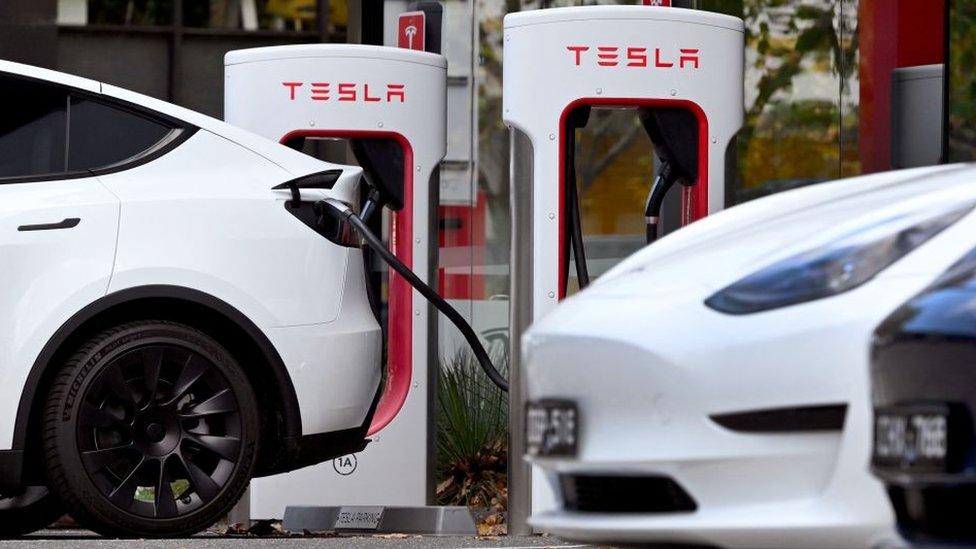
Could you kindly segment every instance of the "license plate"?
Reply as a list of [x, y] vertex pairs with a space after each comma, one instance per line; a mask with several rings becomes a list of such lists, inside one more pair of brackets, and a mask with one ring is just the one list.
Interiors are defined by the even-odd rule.
[[525, 438], [527, 453], [531, 456], [556, 456], [571, 457], [576, 455], [577, 449], [579, 418], [578, 410], [575, 402], [563, 400], [541, 400], [527, 403], [526, 411]]
[[936, 472], [946, 472], [949, 452], [950, 436], [949, 410], [947, 405], [926, 405], [889, 408], [876, 410], [873, 461], [876, 468]]

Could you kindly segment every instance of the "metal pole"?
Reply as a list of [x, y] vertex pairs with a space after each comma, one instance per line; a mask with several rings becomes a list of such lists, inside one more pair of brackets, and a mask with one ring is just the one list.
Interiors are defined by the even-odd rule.
[[169, 47], [169, 51], [170, 57], [169, 61], [168, 86], [167, 92], [169, 101], [176, 103], [182, 103], [182, 96], [181, 89], [182, 79], [181, 75], [182, 63], [182, 45], [184, 21], [183, 20], [183, 6], [181, 0], [173, 3], [172, 22], [172, 32], [170, 36]]
[[509, 380], [509, 453], [508, 476], [509, 487], [508, 508], [508, 534], [513, 535], [523, 535], [533, 533], [526, 520], [531, 513], [532, 491], [531, 467], [524, 459], [524, 406], [526, 395], [521, 359], [521, 335], [530, 324], [533, 316], [532, 282], [533, 266], [532, 240], [533, 194], [532, 177], [534, 157], [531, 142], [526, 135], [513, 128], [510, 132], [511, 173], [510, 179], [511, 245], [510, 276], [511, 288], [510, 306]]

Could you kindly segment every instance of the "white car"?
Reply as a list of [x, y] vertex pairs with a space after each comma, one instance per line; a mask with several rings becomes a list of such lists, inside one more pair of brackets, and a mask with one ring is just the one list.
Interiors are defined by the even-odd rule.
[[362, 449], [380, 386], [380, 328], [369, 304], [361, 250], [317, 223], [313, 203], [323, 197], [358, 203], [361, 168], [329, 164], [192, 111], [102, 83], [24, 65], [0, 61], [0, 419], [0, 535], [11, 536], [41, 527], [65, 510], [83, 524], [108, 536], [169, 536], [189, 534], [206, 527], [230, 510], [253, 477], [285, 471]]
[[882, 486], [868, 472], [872, 432], [868, 363], [871, 332], [889, 313], [925, 287], [976, 244], [976, 167], [955, 165], [879, 174], [813, 186], [746, 203], [692, 224], [633, 255], [534, 325], [523, 339], [529, 402], [526, 439], [529, 454], [555, 492], [558, 508], [535, 511], [529, 522], [536, 528], [572, 539], [602, 542], [672, 542], [724, 547], [866, 547], [895, 540], [892, 512]]

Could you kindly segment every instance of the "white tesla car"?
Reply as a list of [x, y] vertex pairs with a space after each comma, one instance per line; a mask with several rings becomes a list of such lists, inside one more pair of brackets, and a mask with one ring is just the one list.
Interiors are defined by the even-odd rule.
[[895, 539], [892, 513], [882, 487], [868, 472], [872, 430], [868, 377], [869, 344], [872, 331], [892, 310], [925, 287], [976, 243], [976, 167], [955, 165], [873, 175], [814, 186], [750, 202], [694, 223], [633, 255], [531, 328], [523, 340], [529, 400], [526, 440], [530, 457], [544, 472], [559, 501], [558, 508], [535, 513], [530, 521], [537, 529], [580, 540], [612, 542], [670, 542], [725, 547], [865, 547]]
[[317, 222], [312, 203], [326, 197], [357, 203], [361, 168], [328, 164], [203, 115], [102, 83], [19, 64], [0, 62], [0, 347], [0, 527], [0, 535], [13, 535], [39, 528], [65, 510], [87, 526], [110, 536], [164, 536], [190, 534], [212, 524], [240, 498], [251, 477], [289, 470], [363, 448], [380, 384], [380, 329], [368, 302], [361, 250]]

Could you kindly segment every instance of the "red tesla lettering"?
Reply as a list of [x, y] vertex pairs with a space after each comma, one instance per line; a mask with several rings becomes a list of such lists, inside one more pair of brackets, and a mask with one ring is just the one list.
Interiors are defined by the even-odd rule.
[[581, 58], [582, 52], [588, 51], [590, 48], [587, 46], [567, 46], [567, 50], [575, 52], [575, 65], [578, 66], [581, 64]]
[[[650, 47], [632, 46], [597, 46], [596, 64], [605, 67], [614, 67], [622, 65], [640, 68], [651, 66], [658, 68], [671, 68], [675, 67], [696, 69], [700, 68], [700, 48], [679, 48], [680, 54], [676, 57], [673, 51], [666, 48], [657, 47], [653, 47], [653, 65], [650, 64]], [[583, 60], [582, 54], [592, 48], [590, 46], [576, 45], [565, 46], [569, 52], [573, 52], [575, 65], [580, 66]], [[677, 57], [677, 61], [673, 60]]]
[[387, 84], [387, 102], [392, 102], [394, 98], [398, 98], [402, 104], [405, 100], [405, 84]]
[[684, 68], [686, 63], [693, 63], [694, 68], [697, 69], [699, 68], [699, 57], [698, 55], [699, 49], [685, 49], [680, 49], [681, 55], [679, 58], [679, 67]]
[[[338, 95], [338, 101], [349, 102], [355, 102], [359, 101], [372, 103], [383, 102], [384, 98], [381, 92], [375, 95], [371, 94], [370, 85], [367, 83], [347, 82], [336, 83]], [[332, 82], [309, 82], [310, 92], [308, 98], [312, 101], [331, 101]], [[386, 84], [386, 93], [385, 102], [391, 102], [398, 101], [403, 104], [406, 98], [405, 89], [405, 84]], [[296, 89], [303, 87], [306, 82], [281, 82], [288, 89], [290, 101], [295, 101], [297, 94]], [[374, 91], [377, 86], [374, 82]]]
[[289, 88], [290, 96], [290, 100], [295, 101], [295, 91], [297, 87], [300, 87], [304, 84], [301, 82], [281, 82], [284, 86]]
[[647, 48], [639, 47], [628, 47], [627, 52], [628, 66], [639, 67], [647, 67]]
[[377, 96], [372, 98], [369, 94], [369, 85], [364, 83], [364, 87], [363, 100], [366, 102], [380, 102], [382, 97]]
[[675, 66], [673, 62], [663, 62], [661, 59], [661, 53], [660, 48], [655, 48], [655, 67], [663, 68], [667, 68]]
[[339, 83], [338, 87], [339, 96], [338, 101], [356, 101], [357, 99], [356, 85], [353, 83]]
[[311, 99], [314, 101], [328, 101], [330, 98], [330, 84], [323, 82], [313, 82], [311, 85]]
[[618, 47], [603, 46], [605, 47], [598, 47], [598, 65], [603, 66], [616, 66], [618, 63], [617, 59], [618, 57]]

